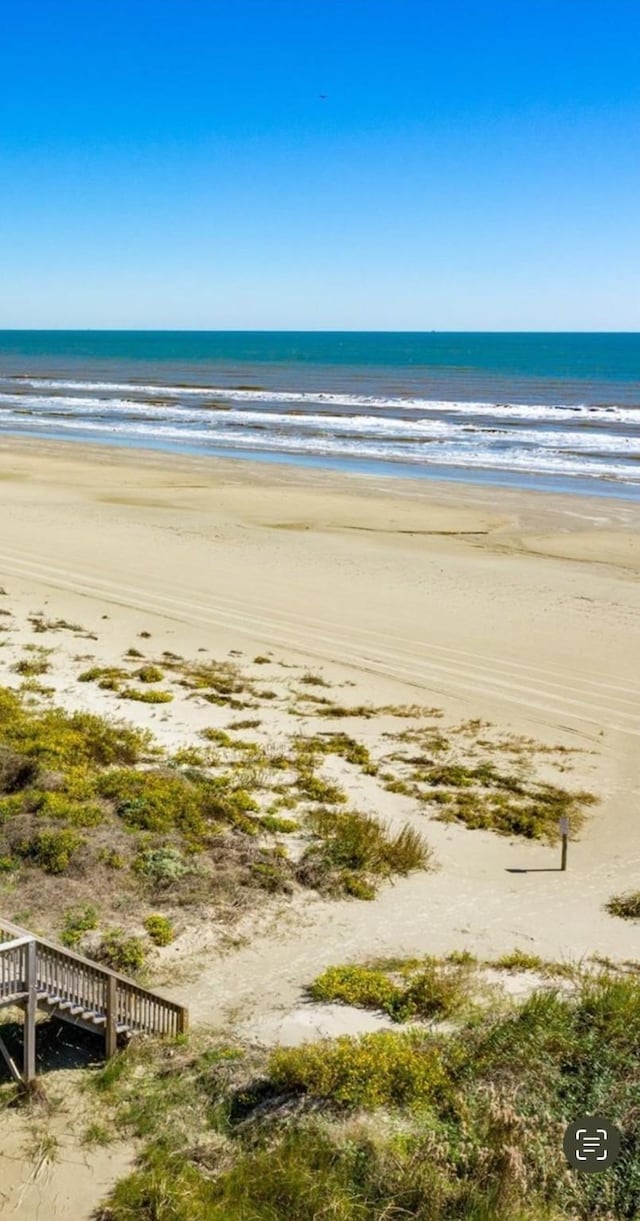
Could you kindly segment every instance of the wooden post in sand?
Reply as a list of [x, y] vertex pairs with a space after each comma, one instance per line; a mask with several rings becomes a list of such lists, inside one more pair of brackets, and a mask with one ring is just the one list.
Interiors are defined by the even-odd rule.
[[561, 859], [561, 871], [566, 871], [567, 863], [567, 851], [569, 831], [569, 821], [568, 817], [564, 816], [559, 819], [559, 830], [562, 838]]

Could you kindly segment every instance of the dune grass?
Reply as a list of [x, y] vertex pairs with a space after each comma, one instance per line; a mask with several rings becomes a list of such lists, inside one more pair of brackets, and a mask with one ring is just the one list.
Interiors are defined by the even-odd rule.
[[329, 968], [314, 981], [309, 990], [312, 998], [319, 1001], [340, 1001], [346, 1004], [384, 1012], [396, 1022], [403, 1022], [413, 1019], [439, 1019], [450, 1018], [470, 1002], [471, 992], [470, 974], [467, 965], [451, 963], [425, 958], [411, 970], [401, 975], [378, 967], [350, 965]]
[[307, 824], [315, 832], [315, 839], [305, 853], [297, 869], [297, 878], [329, 893], [347, 893], [359, 898], [372, 898], [381, 881], [394, 875], [406, 875], [414, 870], [427, 869], [431, 862], [431, 852], [423, 837], [407, 824], [395, 833], [372, 816], [353, 811], [339, 812], [333, 809], [321, 808], [312, 812], [307, 819]]
[[[215, 727], [203, 730], [209, 746], [185, 747], [171, 755], [157, 746], [149, 733], [105, 717], [30, 706], [15, 690], [0, 689], [0, 883], [15, 908], [41, 909], [46, 923], [57, 910], [99, 908], [101, 925], [119, 924], [126, 909], [127, 936], [143, 936], [143, 921], [162, 905], [227, 913], [229, 920], [264, 893], [289, 893], [295, 886], [316, 888], [323, 893], [371, 899], [383, 879], [428, 865], [430, 854], [418, 835], [406, 828], [391, 833], [379, 821], [349, 809], [346, 791], [315, 769], [331, 753], [363, 769], [370, 767], [368, 751], [346, 734], [319, 735], [308, 744], [296, 735], [291, 753], [279, 752]], [[97, 942], [81, 924], [56, 922], [56, 931], [82, 947]], [[118, 670], [95, 666], [81, 675], [82, 681], [121, 681]], [[162, 696], [154, 683], [135, 688], [138, 699]], [[284, 836], [294, 833], [303, 841], [290, 861]], [[55, 879], [65, 890], [59, 904]]]
[[612, 915], [626, 919], [631, 919], [636, 920], [640, 919], [640, 891], [635, 891], [621, 895], [613, 896], [607, 903], [606, 908]]
[[[571, 995], [542, 991], [497, 1013], [490, 1007], [459, 1020], [450, 1032], [390, 1031], [318, 1042], [266, 1054], [205, 1039], [166, 1048], [141, 1045], [121, 1054], [93, 1077], [98, 1117], [109, 1116], [112, 1128], [144, 1142], [138, 1168], [117, 1186], [101, 1214], [102, 1221], [281, 1221], [332, 1218], [345, 1221], [558, 1221], [562, 1218], [633, 1221], [640, 1196], [640, 1134], [637, 1123], [637, 1076], [633, 1067], [640, 1039], [640, 984], [604, 975], [581, 983]], [[612, 1170], [599, 1176], [568, 1172], [561, 1146], [564, 1127], [579, 1114], [599, 1110], [614, 1118], [623, 1133], [622, 1155]]]

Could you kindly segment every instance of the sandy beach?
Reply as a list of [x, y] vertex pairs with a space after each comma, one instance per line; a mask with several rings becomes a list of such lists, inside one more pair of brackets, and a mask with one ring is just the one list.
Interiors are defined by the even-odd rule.
[[[165, 707], [114, 704], [113, 693], [76, 681], [81, 664], [113, 665], [143, 632], [150, 655], [231, 657], [257, 674], [255, 654], [269, 660], [273, 688], [310, 669], [355, 705], [437, 707], [444, 723], [486, 722], [494, 735], [513, 734], [568, 753], [558, 766], [570, 788], [587, 788], [600, 799], [570, 850], [569, 870], [559, 873], [557, 846], [429, 819], [410, 796], [385, 790], [335, 759], [327, 763], [330, 778], [345, 785], [352, 800], [393, 826], [407, 823], [426, 834], [437, 867], [383, 885], [373, 903], [309, 895], [270, 899], [257, 916], [248, 911], [225, 941], [214, 928], [187, 922], [176, 942], [159, 955], [158, 979], [168, 993], [190, 1006], [193, 1025], [224, 1027], [257, 1041], [293, 1043], [316, 1035], [377, 1028], [384, 1019], [336, 1005], [308, 1005], [304, 988], [327, 965], [376, 957], [468, 950], [485, 958], [519, 949], [564, 962], [599, 955], [620, 961], [637, 957], [637, 927], [603, 910], [612, 894], [637, 886], [640, 858], [638, 822], [640, 711], [640, 507], [628, 501], [522, 493], [491, 487], [341, 476], [319, 471], [56, 444], [1, 442], [0, 582], [12, 620], [0, 657], [1, 682], [16, 685], [15, 659], [29, 642], [52, 646], [51, 696], [61, 707], [118, 715], [148, 727], [167, 749], [190, 745], [205, 725], [229, 726], [229, 711], [182, 698]], [[291, 732], [291, 718], [279, 696], [260, 703], [261, 742], [278, 744]], [[376, 722], [332, 721], [371, 746], [399, 726], [383, 714]], [[32, 615], [82, 624], [82, 633], [33, 636]], [[294, 730], [313, 733], [319, 722], [308, 707]], [[64, 1158], [52, 1172], [67, 1183]]]

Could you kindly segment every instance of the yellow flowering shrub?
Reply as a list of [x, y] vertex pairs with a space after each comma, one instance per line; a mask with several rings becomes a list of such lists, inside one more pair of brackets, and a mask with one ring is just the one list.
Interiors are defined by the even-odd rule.
[[320, 1099], [329, 1099], [350, 1107], [409, 1106], [428, 1103], [445, 1088], [447, 1077], [438, 1045], [421, 1031], [393, 1032], [381, 1031], [355, 1038], [347, 1036], [290, 1049], [280, 1049], [273, 1053], [270, 1062], [270, 1077], [278, 1089], [302, 1091]]

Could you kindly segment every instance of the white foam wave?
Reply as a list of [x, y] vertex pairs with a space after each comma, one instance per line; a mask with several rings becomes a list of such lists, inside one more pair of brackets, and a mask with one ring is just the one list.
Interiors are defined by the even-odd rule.
[[453, 421], [396, 418], [385, 416], [331, 416], [315, 413], [290, 413], [236, 409], [188, 408], [183, 406], [150, 404], [133, 400], [8, 395], [0, 393], [0, 411], [14, 410], [11, 419], [27, 418], [18, 413], [36, 413], [40, 419], [45, 418], [44, 409], [48, 410], [51, 423], [65, 416], [75, 418], [79, 427], [83, 427], [83, 418], [106, 417], [107, 425], [139, 419], [156, 425], [159, 431], [171, 423], [182, 429], [186, 440], [194, 427], [200, 425], [209, 430], [219, 428], [229, 432], [235, 425], [249, 431], [273, 432], [273, 445], [279, 445], [285, 433], [304, 434], [317, 432], [326, 438], [341, 436], [366, 439], [378, 438], [403, 442], [456, 440], [460, 446], [475, 446], [479, 438], [496, 447], [513, 438], [522, 446], [567, 449], [596, 454], [606, 453], [623, 456], [640, 455], [640, 437], [629, 437], [620, 432], [533, 429], [520, 426], [484, 428], [480, 422], [469, 424]]
[[474, 401], [442, 400], [412, 397], [360, 395], [346, 393], [274, 390], [253, 390], [212, 386], [171, 386], [151, 383], [87, 381], [39, 378], [0, 378], [0, 385], [14, 388], [24, 386], [42, 390], [75, 390], [87, 392], [108, 392], [112, 394], [135, 394], [148, 397], [174, 399], [215, 399], [223, 401], [287, 403], [367, 409], [458, 413], [464, 416], [481, 415], [496, 418], [561, 421], [583, 419], [593, 423], [598, 422], [640, 424], [640, 409], [618, 405], [594, 406], [588, 404], [544, 403], [535, 404], [497, 403]]
[[631, 462], [599, 460], [563, 453], [559, 448], [534, 451], [517, 445], [497, 450], [481, 439], [461, 449], [459, 441], [451, 440], [436, 446], [354, 439], [322, 436], [300, 437], [261, 435], [238, 428], [227, 429], [219, 428], [185, 430], [175, 426], [132, 421], [116, 423], [98, 420], [58, 419], [54, 421], [41, 417], [27, 417], [5, 413], [3, 425], [12, 424], [24, 430], [72, 430], [78, 433], [110, 435], [124, 439], [145, 439], [151, 443], [161, 441], [191, 445], [199, 441], [203, 447], [290, 453], [404, 462], [413, 464], [455, 466], [501, 470], [524, 471], [528, 473], [607, 478], [633, 483], [638, 480], [638, 465]]

